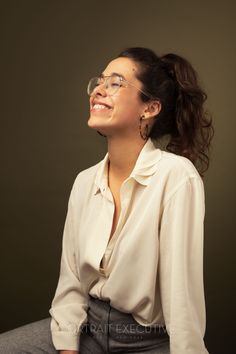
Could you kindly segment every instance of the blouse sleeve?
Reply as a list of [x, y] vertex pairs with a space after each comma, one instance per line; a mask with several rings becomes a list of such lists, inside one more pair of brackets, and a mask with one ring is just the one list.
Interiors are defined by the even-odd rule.
[[204, 354], [209, 353], [205, 347], [203, 338], [205, 332], [206, 320], [203, 275], [203, 253], [204, 231], [205, 204], [204, 195], [204, 186], [200, 177], [188, 177], [177, 189], [170, 197], [164, 206], [160, 228], [160, 288], [161, 300], [166, 327], [170, 338], [170, 350], [171, 354]]
[[64, 229], [61, 261], [60, 274], [56, 292], [49, 312], [52, 318], [51, 321], [51, 328], [53, 344], [57, 350], [78, 350], [79, 346], [79, 340], [81, 325], [87, 320], [87, 312], [88, 302], [87, 298], [83, 292], [77, 270], [75, 253], [76, 221], [75, 219], [79, 217], [73, 201], [73, 189], [69, 201], [67, 214]]

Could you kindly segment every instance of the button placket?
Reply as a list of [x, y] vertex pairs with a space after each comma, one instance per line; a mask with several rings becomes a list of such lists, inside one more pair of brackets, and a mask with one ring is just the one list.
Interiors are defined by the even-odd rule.
[[[103, 240], [100, 250], [100, 257], [97, 259], [99, 260], [98, 265], [98, 269], [100, 269], [101, 260], [102, 260], [105, 254], [109, 241], [109, 233], [111, 229], [112, 225], [112, 217], [114, 213], [114, 203], [112, 202], [111, 201], [109, 188], [103, 187], [101, 189], [102, 199], [103, 197], [103, 202], [104, 208], [105, 206], [104, 212], [107, 216], [106, 217], [102, 222], [101, 228], [103, 229], [103, 234], [102, 238]], [[99, 273], [103, 275], [103, 270]], [[108, 221], [109, 218], [109, 223]]]
[[[110, 232], [112, 225], [113, 218], [111, 216], [111, 225], [109, 222], [109, 227], [107, 227], [108, 233], [108, 239], [106, 247], [102, 257], [102, 260], [105, 255], [105, 253], [109, 246], [110, 245], [110, 258], [118, 236], [123, 226], [126, 215], [127, 210], [127, 206], [129, 202], [132, 191], [131, 184], [133, 180], [129, 178], [129, 179], [125, 180], [121, 186], [120, 191], [121, 210], [117, 226], [115, 231], [112, 237], [113, 238], [109, 240]], [[109, 187], [105, 191], [104, 196], [107, 200], [111, 202], [111, 204], [109, 208], [110, 209], [110, 213], [113, 217], [114, 216], [114, 212], [115, 206], [113, 197]], [[106, 267], [105, 267], [103, 276], [108, 276]], [[109, 264], [109, 259], [108, 262]]]
[[129, 178], [122, 183], [120, 190], [120, 194], [121, 210], [118, 222], [117, 227], [113, 236], [113, 237], [119, 232], [123, 225], [123, 223], [127, 209], [127, 206], [130, 199], [131, 189], [129, 186], [131, 183], [131, 179]]

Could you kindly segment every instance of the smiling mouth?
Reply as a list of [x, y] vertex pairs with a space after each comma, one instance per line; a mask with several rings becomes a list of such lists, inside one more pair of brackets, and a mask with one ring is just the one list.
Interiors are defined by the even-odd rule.
[[107, 110], [105, 111], [109, 110], [113, 110], [111, 109], [113, 108], [107, 105], [96, 103], [92, 106], [91, 111], [102, 111]]

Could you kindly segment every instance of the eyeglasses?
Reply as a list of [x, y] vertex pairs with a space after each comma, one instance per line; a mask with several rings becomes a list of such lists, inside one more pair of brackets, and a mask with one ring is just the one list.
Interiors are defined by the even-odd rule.
[[154, 98], [149, 94], [140, 89], [134, 85], [130, 82], [126, 80], [122, 77], [117, 75], [112, 75], [110, 76], [105, 76], [95, 77], [90, 80], [88, 84], [87, 92], [89, 96], [91, 96], [96, 88], [101, 85], [104, 85], [108, 96], [111, 96], [115, 94], [123, 85], [124, 88], [124, 83], [126, 83], [134, 87], [141, 92], [146, 96], [152, 99]]

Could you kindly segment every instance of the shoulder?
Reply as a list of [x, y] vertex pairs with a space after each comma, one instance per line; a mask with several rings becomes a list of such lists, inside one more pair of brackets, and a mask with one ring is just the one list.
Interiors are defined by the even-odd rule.
[[189, 178], [194, 177], [202, 179], [198, 171], [192, 162], [188, 158], [166, 151], [162, 150], [162, 157], [160, 161], [160, 163], [163, 167], [163, 172], [164, 170], [167, 175], [175, 175], [175, 177], [183, 178]]
[[169, 166], [169, 170], [172, 171], [172, 170], [176, 172], [177, 170], [181, 170], [183, 174], [190, 176], [200, 177], [199, 173], [193, 163], [188, 158], [183, 156], [177, 155], [171, 152], [162, 150], [162, 157], [163, 163], [167, 166]]
[[204, 194], [204, 184], [202, 178], [194, 165], [188, 158], [163, 150], [161, 150], [162, 154], [157, 171], [156, 176], [163, 188], [162, 189], [164, 194], [163, 199], [165, 204], [177, 191], [184, 190], [188, 193], [192, 194], [193, 190]]

